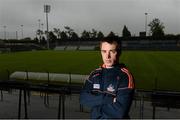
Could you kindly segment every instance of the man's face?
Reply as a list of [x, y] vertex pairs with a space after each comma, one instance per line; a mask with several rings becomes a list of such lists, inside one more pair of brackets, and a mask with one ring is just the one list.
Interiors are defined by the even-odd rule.
[[115, 43], [111, 44], [107, 42], [102, 42], [101, 45], [101, 51], [102, 59], [106, 67], [111, 67], [115, 64], [118, 63], [119, 59], [119, 54], [117, 52], [117, 44]]

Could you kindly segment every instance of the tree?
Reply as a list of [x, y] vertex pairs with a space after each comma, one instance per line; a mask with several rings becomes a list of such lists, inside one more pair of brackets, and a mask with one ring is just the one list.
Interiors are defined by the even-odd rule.
[[74, 32], [72, 32], [72, 34], [71, 39], [76, 40], [80, 39], [79, 38], [78, 34]]
[[72, 32], [73, 34], [74, 30], [68, 26], [64, 26], [65, 30], [66, 28], [66, 33], [67, 33], [69, 38], [72, 38]]
[[108, 35], [109, 37], [116, 36], [114, 32], [111, 31]]
[[96, 38], [97, 36], [97, 31], [94, 29], [92, 29], [92, 32], [90, 34], [90, 38]]
[[68, 37], [65, 31], [62, 31], [60, 34], [61, 40], [67, 40], [68, 38]]
[[97, 34], [97, 38], [100, 39], [101, 39], [105, 36], [104, 35], [100, 30]]
[[81, 38], [88, 39], [90, 38], [90, 33], [88, 31], [84, 30], [82, 33]]
[[126, 26], [125, 24], [122, 32], [122, 36], [125, 37], [131, 37], [131, 33], [130, 32]]
[[40, 44], [45, 45], [47, 42], [44, 36], [43, 35], [41, 41], [40, 39]]
[[43, 31], [39, 29], [36, 31], [36, 33], [39, 37], [39, 40], [41, 40], [43, 35]]
[[60, 29], [56, 28], [53, 29], [55, 34], [56, 34], [57, 38], [60, 39], [60, 33], [61, 33]]
[[165, 28], [162, 22], [157, 18], [153, 19], [148, 25], [150, 27], [150, 31], [153, 37], [160, 37], [164, 36], [164, 30], [163, 29]]
[[51, 30], [49, 33], [49, 42], [54, 43], [57, 39], [57, 38]]

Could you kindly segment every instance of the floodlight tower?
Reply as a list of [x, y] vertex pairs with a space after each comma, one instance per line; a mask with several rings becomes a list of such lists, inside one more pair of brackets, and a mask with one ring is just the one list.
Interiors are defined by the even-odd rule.
[[16, 31], [16, 40], [18, 40], [18, 31]]
[[21, 26], [22, 38], [23, 40], [23, 25], [21, 25]]
[[148, 13], [145, 13], [145, 33], [147, 36], [147, 17]]
[[41, 28], [41, 21], [42, 20], [38, 19], [39, 29], [38, 27], [39, 37], [40, 42], [41, 40], [41, 35], [42, 37]]
[[44, 5], [44, 12], [46, 13], [46, 17], [47, 31], [46, 35], [47, 39], [47, 47], [49, 50], [49, 34], [48, 21], [48, 14], [50, 11], [50, 5]]
[[43, 33], [43, 25], [45, 24], [41, 23], [42, 29], [41, 27], [42, 31]]
[[40, 24], [41, 20], [39, 19], [38, 18], [39, 29], [40, 31]]
[[4, 27], [4, 38], [6, 41], [6, 26], [2, 26]]

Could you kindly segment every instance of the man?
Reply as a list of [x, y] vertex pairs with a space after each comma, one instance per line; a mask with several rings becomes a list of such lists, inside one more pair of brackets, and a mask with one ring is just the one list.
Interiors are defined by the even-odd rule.
[[133, 78], [131, 74], [124, 64], [119, 64], [119, 57], [121, 54], [121, 46], [120, 41], [118, 37], [114, 36], [115, 37], [107, 37], [103, 38], [100, 42], [100, 46], [102, 59], [104, 64], [99, 68], [93, 71], [85, 82], [85, 84], [80, 94], [80, 104], [87, 106], [91, 108], [91, 118], [96, 119], [106, 119], [129, 118], [129, 115], [128, 115], [133, 98], [134, 90], [134, 83]]

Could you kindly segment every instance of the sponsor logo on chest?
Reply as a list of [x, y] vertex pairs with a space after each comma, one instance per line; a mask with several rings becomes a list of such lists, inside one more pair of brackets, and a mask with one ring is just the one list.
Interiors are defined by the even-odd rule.
[[96, 89], [100, 89], [100, 84], [93, 84], [93, 88]]

